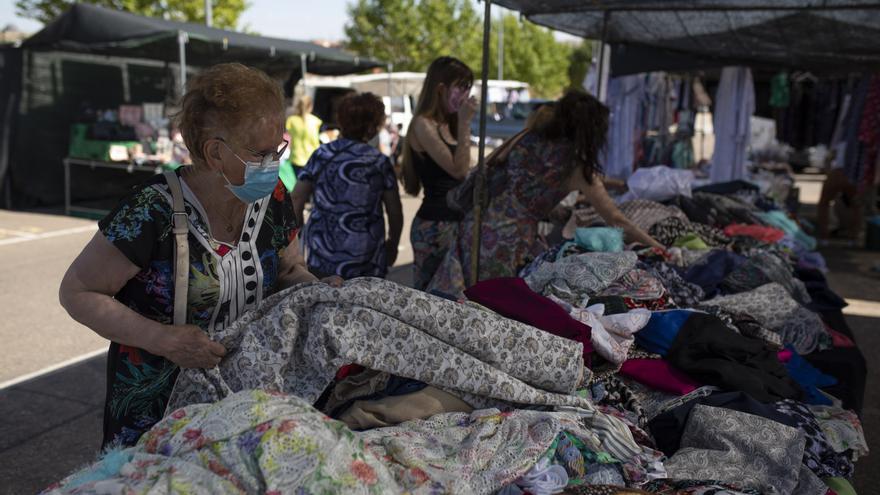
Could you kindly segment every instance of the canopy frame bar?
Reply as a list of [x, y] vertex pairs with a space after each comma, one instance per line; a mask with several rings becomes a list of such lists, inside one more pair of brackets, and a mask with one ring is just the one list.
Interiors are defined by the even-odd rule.
[[485, 5], [484, 16], [481, 86], [479, 131], [478, 161], [474, 191], [474, 219], [471, 252], [470, 277], [471, 284], [479, 283], [479, 273], [481, 249], [482, 217], [482, 206], [485, 196], [486, 178], [485, 150], [488, 98], [489, 60], [491, 25], [491, 12], [492, 0], [483, 0]]
[[592, 4], [580, 5], [575, 5], [562, 9], [551, 8], [522, 11], [525, 16], [581, 13], [596, 12], [709, 12], [799, 12], [822, 11], [837, 11], [880, 10], [880, 4], [874, 3], [854, 4], [833, 6], [824, 4], [818, 5], [793, 6], [748, 5], [732, 6], [699, 6], [695, 5], [669, 6], [606, 6]]

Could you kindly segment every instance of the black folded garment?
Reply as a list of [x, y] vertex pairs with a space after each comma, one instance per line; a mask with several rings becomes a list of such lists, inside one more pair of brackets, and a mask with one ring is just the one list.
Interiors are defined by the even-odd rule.
[[728, 181], [730, 182], [715, 183], [702, 186], [693, 189], [693, 192], [702, 192], [725, 195], [732, 194], [745, 190], [746, 191], [759, 191], [759, 187], [751, 183], [741, 180]]
[[826, 278], [821, 271], [813, 269], [804, 269], [800, 268], [795, 270], [795, 276], [803, 282], [811, 299], [810, 303], [805, 306], [816, 312], [833, 311], [839, 310], [847, 306], [845, 300], [838, 295], [830, 288]]
[[799, 399], [804, 392], [790, 377], [783, 364], [779, 362], [776, 352], [765, 345], [762, 341], [740, 335], [730, 329], [716, 316], [695, 312], [683, 325], [665, 358], [674, 366], [701, 383], [718, 386], [724, 389], [744, 392], [762, 402], [771, 402], [783, 399]]

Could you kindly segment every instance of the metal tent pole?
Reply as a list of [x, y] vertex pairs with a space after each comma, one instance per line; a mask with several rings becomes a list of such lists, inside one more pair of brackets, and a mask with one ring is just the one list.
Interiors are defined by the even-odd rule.
[[482, 204], [485, 193], [486, 174], [485, 165], [485, 147], [488, 95], [489, 50], [491, 26], [491, 0], [484, 0], [485, 4], [484, 17], [481, 88], [479, 134], [478, 162], [474, 192], [474, 220], [471, 251], [470, 278], [471, 285], [479, 282], [479, 274], [481, 243], [482, 221]]
[[303, 89], [303, 94], [305, 95], [308, 87], [307, 84], [306, 71], [307, 73], [307, 54], [301, 52], [300, 56], [301, 66]]
[[207, 27], [212, 27], [213, 23], [212, 0], [205, 0], [205, 22]]
[[504, 80], [504, 17], [503, 12], [499, 11], [500, 14], [499, 19], [498, 46], [498, 77], [497, 75], [498, 80]]
[[611, 15], [611, 11], [606, 10], [604, 13], [603, 18], [602, 32], [599, 57], [599, 71], [597, 85], [597, 92], [596, 97], [604, 103], [607, 100], [602, 92], [606, 90], [605, 85], [605, 71], [609, 70], [606, 66], [605, 59], [608, 26]]
[[393, 66], [392, 62], [387, 64], [388, 80], [387, 82], [388, 86], [389, 108], [389, 116], [394, 105], [392, 101], [393, 95], [393, 76], [392, 78], [393, 70]]
[[179, 56], [180, 74], [179, 80], [180, 88], [180, 97], [182, 98], [185, 93], [187, 80], [187, 75], [186, 52], [185, 46], [188, 41], [188, 37], [187, 33], [183, 31], [179, 31], [178, 34]]

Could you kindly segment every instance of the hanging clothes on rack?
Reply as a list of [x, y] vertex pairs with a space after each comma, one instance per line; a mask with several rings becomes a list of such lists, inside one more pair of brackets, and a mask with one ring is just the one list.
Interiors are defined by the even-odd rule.
[[859, 138], [860, 146], [863, 150], [862, 157], [861, 170], [856, 183], [860, 192], [865, 192], [870, 186], [874, 184], [875, 168], [880, 150], [880, 75], [876, 74], [871, 77], [869, 84], [859, 128]]
[[755, 110], [755, 96], [751, 70], [744, 67], [727, 67], [723, 69], [716, 99], [716, 105], [714, 113], [714, 124], [716, 141], [710, 174], [711, 182], [726, 182], [744, 178], [746, 170], [746, 150], [750, 136], [750, 119]]
[[624, 180], [631, 175], [636, 157], [636, 149], [643, 131], [642, 125], [639, 119], [642, 102], [645, 94], [645, 82], [643, 77], [639, 75], [632, 75], [612, 79], [609, 84], [608, 101], [610, 112], [610, 118], [608, 136], [608, 143], [603, 165], [604, 172], [608, 176]]

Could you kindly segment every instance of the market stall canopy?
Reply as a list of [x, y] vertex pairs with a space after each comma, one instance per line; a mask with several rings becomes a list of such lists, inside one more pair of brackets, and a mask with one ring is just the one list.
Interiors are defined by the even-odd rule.
[[35, 50], [53, 50], [140, 58], [173, 62], [179, 61], [178, 38], [183, 32], [187, 38], [186, 55], [187, 64], [195, 66], [206, 66], [224, 62], [234, 61], [261, 68], [271, 74], [289, 75], [292, 69], [299, 69], [302, 53], [307, 56], [308, 72], [323, 75], [339, 75], [365, 71], [377, 67], [385, 67], [383, 63], [355, 56], [337, 49], [323, 47], [312, 43], [275, 38], [270, 38], [213, 28], [197, 24], [177, 22], [141, 16], [125, 12], [87, 4], [75, 4], [65, 13], [23, 43], [23, 48]]
[[[614, 75], [668, 68], [669, 64], [699, 67], [728, 64], [806, 69], [819, 72], [858, 71], [880, 67], [880, 0], [601, 0], [495, 0], [502, 6], [519, 11], [535, 23], [583, 37], [601, 39], [607, 22], [606, 41], [617, 47], [614, 59], [629, 58], [629, 64], [611, 64]], [[690, 61], [681, 55], [694, 57]]]

